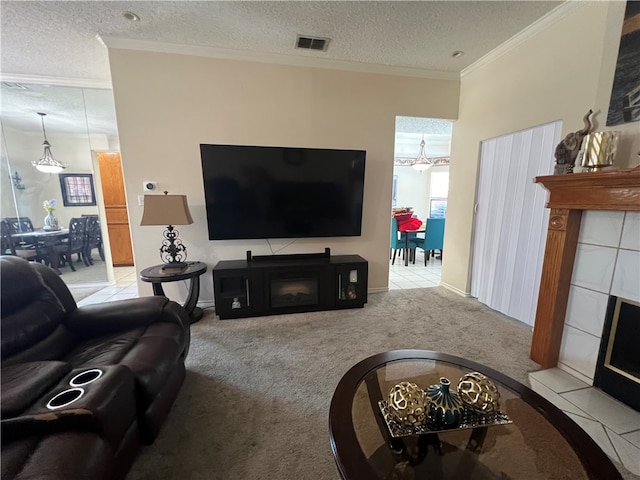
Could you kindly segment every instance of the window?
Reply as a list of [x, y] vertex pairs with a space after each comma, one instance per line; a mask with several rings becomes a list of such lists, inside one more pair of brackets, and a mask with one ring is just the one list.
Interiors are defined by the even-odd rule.
[[446, 172], [432, 172], [431, 176], [430, 201], [430, 206], [429, 217], [434, 218], [446, 218], [446, 210], [448, 193], [449, 175], [449, 171]]
[[92, 206], [96, 205], [95, 193], [93, 183], [92, 174], [59, 174], [60, 183], [63, 201], [64, 206]]

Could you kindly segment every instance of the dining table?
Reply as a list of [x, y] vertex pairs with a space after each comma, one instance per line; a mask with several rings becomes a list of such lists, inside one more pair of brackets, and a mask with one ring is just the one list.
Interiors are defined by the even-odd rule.
[[59, 274], [61, 273], [59, 269], [59, 255], [53, 247], [59, 242], [67, 238], [69, 234], [68, 228], [61, 228], [57, 230], [48, 230], [40, 229], [31, 231], [14, 233], [10, 236], [18, 242], [29, 244], [36, 244], [41, 248], [48, 251], [49, 257], [50, 267]]

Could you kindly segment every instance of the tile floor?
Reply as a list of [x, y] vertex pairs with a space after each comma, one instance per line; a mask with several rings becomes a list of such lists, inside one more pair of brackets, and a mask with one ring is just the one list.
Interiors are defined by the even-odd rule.
[[593, 438], [606, 454], [616, 461], [624, 465], [628, 470], [636, 475], [640, 475], [640, 413], [634, 410], [598, 389], [577, 379], [566, 372], [556, 368], [529, 373], [529, 378], [532, 389], [562, 410]]
[[390, 290], [399, 289], [424, 288], [439, 286], [440, 282], [442, 261], [439, 259], [430, 258], [425, 268], [423, 252], [419, 249], [415, 264], [410, 262], [408, 266], [404, 266], [404, 261], [401, 256], [399, 251], [393, 265], [390, 260], [389, 287]]
[[80, 306], [129, 298], [134, 298], [138, 296], [138, 290], [136, 281], [137, 275], [134, 267], [114, 267], [115, 284], [107, 285], [95, 292], [97, 287], [89, 284], [77, 285], [69, 285], [69, 288], [77, 299], [79, 295], [84, 296], [85, 293], [93, 292], [76, 303]]
[[[563, 411], [587, 432], [610, 457], [625, 466], [628, 470], [636, 475], [640, 475], [640, 413], [623, 404], [601, 391], [585, 383], [562, 370], [555, 368], [529, 373], [529, 379], [531, 388]], [[390, 265], [390, 289], [437, 287], [440, 281], [441, 260], [431, 260], [425, 268], [423, 257], [419, 254], [415, 264], [405, 267], [403, 261], [396, 259], [395, 265]], [[119, 267], [114, 269], [116, 284], [107, 286], [78, 302], [79, 306], [126, 298], [132, 298], [138, 296], [135, 267]], [[81, 291], [82, 287], [70, 286], [72, 291]]]

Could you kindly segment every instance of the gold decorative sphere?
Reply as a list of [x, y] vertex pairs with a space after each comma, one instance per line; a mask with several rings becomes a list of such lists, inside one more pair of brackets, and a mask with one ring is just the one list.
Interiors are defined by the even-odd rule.
[[464, 375], [459, 381], [457, 389], [459, 395], [464, 404], [470, 408], [475, 412], [481, 414], [489, 414], [498, 412], [500, 407], [500, 394], [495, 384], [484, 375], [478, 372], [473, 372]]
[[425, 424], [427, 420], [428, 400], [425, 391], [415, 384], [408, 382], [402, 382], [396, 385], [390, 390], [388, 398], [389, 410], [392, 415], [394, 415], [399, 422], [406, 426], [413, 427], [421, 426]]

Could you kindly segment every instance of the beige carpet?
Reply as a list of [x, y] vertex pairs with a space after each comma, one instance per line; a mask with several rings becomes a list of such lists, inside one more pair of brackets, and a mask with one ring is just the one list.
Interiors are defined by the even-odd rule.
[[338, 381], [351, 366], [370, 355], [393, 349], [413, 348], [439, 351], [468, 358], [498, 370], [528, 385], [527, 373], [541, 368], [529, 358], [531, 332], [529, 327], [496, 312], [472, 299], [465, 299], [440, 287], [431, 289], [401, 290], [372, 295], [364, 309], [359, 309], [220, 321], [210, 310], [192, 329], [192, 342], [187, 365], [187, 378], [171, 413], [154, 445], [144, 448], [129, 474], [128, 479], [151, 480], [163, 479], [332, 480], [339, 478], [330, 449], [328, 427], [329, 404]]

